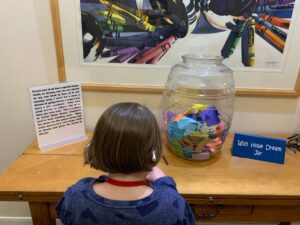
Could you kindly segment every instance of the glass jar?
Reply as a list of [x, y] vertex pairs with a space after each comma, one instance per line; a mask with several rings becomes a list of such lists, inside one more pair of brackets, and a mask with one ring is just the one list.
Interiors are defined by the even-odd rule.
[[164, 99], [165, 103], [164, 117], [165, 127], [168, 142], [171, 149], [177, 156], [190, 160], [207, 160], [216, 155], [220, 150], [224, 142], [231, 124], [233, 114], [234, 96], [235, 92], [234, 87], [233, 71], [229, 68], [222, 64], [223, 58], [218, 56], [206, 56], [191, 54], [182, 56], [183, 62], [179, 63], [172, 67], [165, 85]]

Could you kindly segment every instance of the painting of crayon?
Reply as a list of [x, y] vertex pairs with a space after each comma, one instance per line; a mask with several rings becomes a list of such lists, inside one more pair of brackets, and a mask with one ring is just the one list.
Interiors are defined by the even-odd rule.
[[220, 55], [225, 59], [225, 64], [233, 68], [242, 68], [247, 67], [261, 69], [282, 69], [286, 43], [288, 39], [290, 25], [293, 21], [294, 9], [296, 5], [295, 0], [168, 0], [161, 1], [153, 0], [80, 0], [80, 7], [83, 63], [89, 63], [106, 64], [110, 63], [129, 64], [154, 64], [162, 66], [171, 66], [178, 62], [183, 54], [195, 53], [199, 54]]

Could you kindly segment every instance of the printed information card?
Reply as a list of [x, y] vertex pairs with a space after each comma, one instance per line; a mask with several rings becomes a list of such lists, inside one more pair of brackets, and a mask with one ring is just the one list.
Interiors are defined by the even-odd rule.
[[286, 146], [286, 140], [282, 139], [272, 138], [260, 136], [239, 133], [235, 133], [233, 142], [232, 155], [235, 156], [253, 159], [282, 164], [284, 163]]
[[41, 86], [31, 87], [29, 91], [31, 99], [33, 115], [34, 119], [38, 143], [40, 150], [45, 150], [57, 147], [65, 144], [84, 139], [86, 138], [83, 115], [82, 95], [80, 82], [67, 82]]

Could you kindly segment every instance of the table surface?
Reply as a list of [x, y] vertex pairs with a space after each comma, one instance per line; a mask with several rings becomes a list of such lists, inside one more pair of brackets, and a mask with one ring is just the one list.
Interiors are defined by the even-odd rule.
[[[295, 154], [287, 149], [286, 153], [284, 165], [230, 156], [233, 136], [229, 134], [223, 146], [221, 153], [217, 157], [203, 162], [187, 161], [176, 156], [165, 146], [164, 153], [169, 164], [167, 166], [162, 159], [159, 165], [166, 174], [171, 176], [176, 180], [178, 191], [185, 196], [209, 195], [226, 196], [244, 196], [245, 199], [249, 196], [258, 198], [283, 199], [300, 200], [300, 152]], [[44, 152], [38, 150], [37, 140], [35, 140], [30, 144], [22, 155], [15, 160], [11, 165], [0, 177], [0, 195], [4, 193], [18, 192], [27, 193], [52, 193], [61, 194], [65, 191], [67, 187], [84, 177], [97, 177], [103, 172], [95, 170], [84, 164], [82, 155], [84, 147], [88, 142], [92, 133], [87, 133], [89, 139]], [[288, 137], [277, 135], [267, 135], [271, 137]]]

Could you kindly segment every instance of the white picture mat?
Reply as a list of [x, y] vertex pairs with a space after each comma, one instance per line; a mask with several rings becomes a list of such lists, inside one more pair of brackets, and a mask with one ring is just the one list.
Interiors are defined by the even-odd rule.
[[[38, 143], [39, 147], [42, 151], [61, 146], [70, 143], [85, 139], [87, 138], [86, 135], [84, 123], [83, 108], [82, 96], [81, 85], [79, 81], [75, 81], [71, 82], [59, 83], [54, 84], [37, 86], [33, 87], [30, 87], [29, 92], [30, 97], [32, 105], [32, 109], [37, 138]], [[60, 88], [65, 87], [70, 85], [79, 86], [79, 93], [75, 93], [80, 96], [80, 108], [81, 106], [80, 113], [82, 118], [82, 122], [50, 130], [49, 133], [41, 135], [39, 133], [39, 128], [41, 127], [37, 122], [37, 108], [38, 107], [34, 106], [34, 101], [32, 91], [45, 90], [49, 88]]]
[[[88, 63], [83, 63], [82, 56], [81, 34], [80, 29], [81, 25], [80, 16], [80, 0], [63, 1], [61, 0], [59, 2], [61, 27], [64, 55], [66, 75], [66, 80], [80, 80], [87, 83], [116, 84], [154, 86], [163, 86], [166, 80], [170, 67], [171, 66], [149, 65], [110, 64]], [[276, 69], [236, 68], [225, 60], [225, 62], [235, 70], [234, 74], [237, 88], [274, 89], [294, 90], [299, 70], [300, 46], [298, 42], [300, 39], [300, 22], [299, 9], [300, 1], [296, 1], [291, 25], [284, 53], [280, 61], [275, 62]], [[172, 61], [174, 64], [181, 61], [181, 55], [187, 53], [193, 52], [185, 52], [183, 42], [189, 43], [186, 38], [177, 40], [174, 46], [169, 50], [167, 59]], [[256, 47], [257, 51], [263, 51], [260, 49], [267, 44], [256, 34]], [[222, 39], [223, 44], [228, 36], [228, 32], [223, 32], [214, 35]], [[203, 35], [198, 35], [204, 44], [202, 46], [208, 46], [207, 42], [211, 37], [206, 40]], [[239, 45], [235, 52], [237, 58], [240, 59], [240, 49]], [[276, 54], [280, 54], [272, 46], [267, 47]], [[164, 58], [159, 64], [166, 63]], [[217, 46], [215, 40], [210, 42]], [[261, 61], [256, 59], [257, 64]]]

